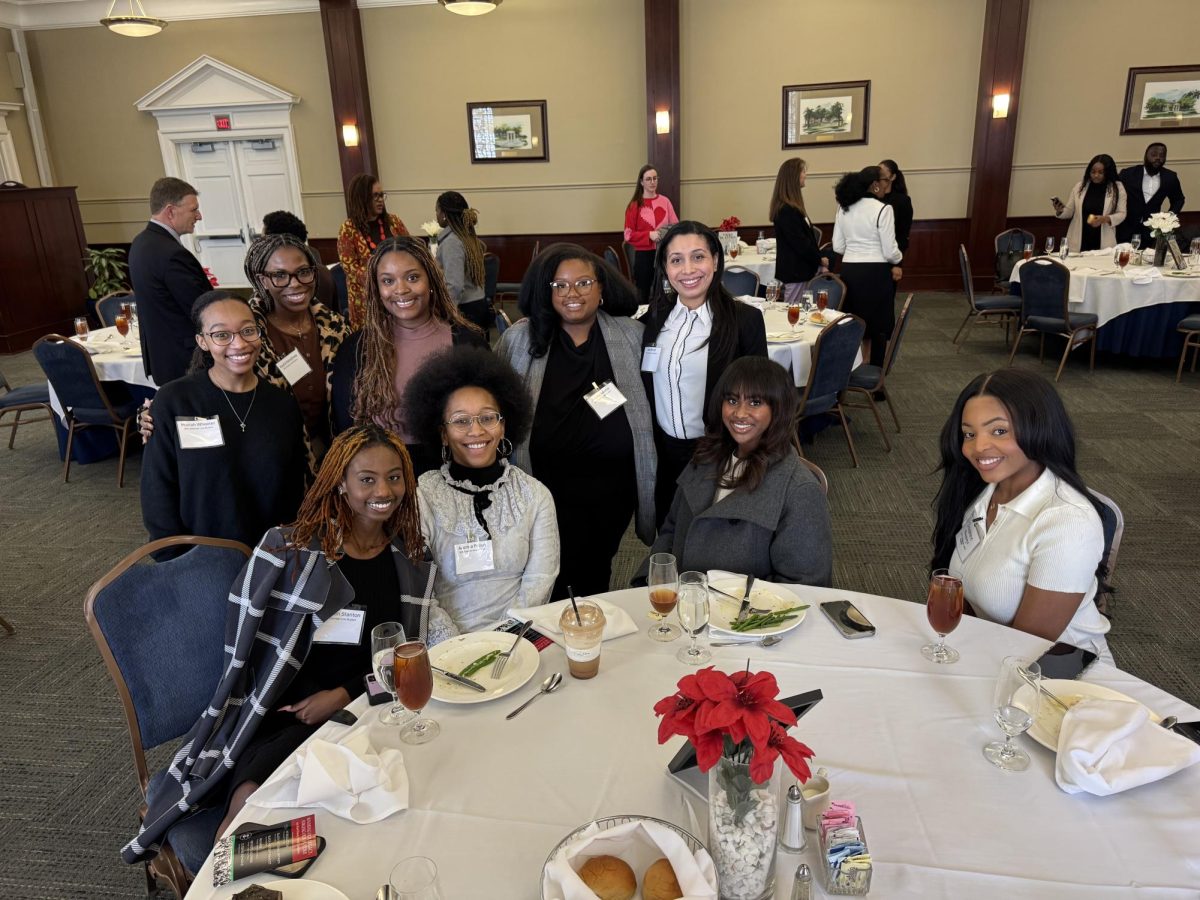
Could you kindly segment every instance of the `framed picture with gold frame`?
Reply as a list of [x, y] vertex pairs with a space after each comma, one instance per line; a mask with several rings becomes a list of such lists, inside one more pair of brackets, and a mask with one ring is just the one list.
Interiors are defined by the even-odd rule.
[[783, 86], [782, 149], [788, 149], [818, 145], [868, 144], [870, 88], [870, 80], [861, 81]]
[[1141, 133], [1200, 132], [1200, 64], [1179, 66], [1129, 68], [1121, 129], [1121, 134]]
[[533, 161], [548, 161], [547, 101], [543, 100], [531, 101], [497, 101], [467, 103], [468, 131], [472, 163], [487, 163]]

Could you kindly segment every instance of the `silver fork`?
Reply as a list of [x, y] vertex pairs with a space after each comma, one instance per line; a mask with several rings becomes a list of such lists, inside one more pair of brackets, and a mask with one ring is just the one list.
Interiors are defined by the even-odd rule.
[[491, 672], [491, 679], [498, 679], [501, 675], [512, 653], [531, 626], [532, 620], [526, 622], [522, 629], [519, 631], [512, 645], [509, 650], [500, 654], [494, 662]]

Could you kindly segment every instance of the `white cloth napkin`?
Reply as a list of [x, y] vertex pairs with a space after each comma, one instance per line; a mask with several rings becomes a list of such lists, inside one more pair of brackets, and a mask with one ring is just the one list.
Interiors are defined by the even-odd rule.
[[374, 823], [408, 807], [408, 779], [401, 751], [389, 747], [377, 752], [371, 745], [366, 728], [356, 728], [340, 743], [319, 739], [312, 740], [286, 763], [254, 793], [252, 802], [265, 807], [319, 807], [359, 824]]
[[88, 341], [84, 341], [72, 338], [80, 346], [81, 346], [91, 355], [120, 352], [123, 348], [119, 342], [111, 342], [98, 340]]
[[1149, 719], [1149, 711], [1139, 703], [1101, 699], [1087, 699], [1075, 704], [1064, 716], [1060, 730], [1055, 775], [1058, 785], [1069, 794], [1084, 792], [1105, 796], [1159, 780], [1200, 761], [1200, 745], [1159, 726]]
[[658, 858], [666, 857], [671, 864], [680, 887], [684, 892], [682, 900], [717, 900], [717, 882], [714, 863], [707, 851], [702, 848], [693, 854], [678, 833], [656, 822], [637, 820], [602, 830], [593, 823], [582, 836], [564, 847], [543, 871], [542, 894], [545, 900], [595, 900], [596, 896], [577, 875], [576, 869], [593, 856], [611, 855], [623, 859], [631, 866], [640, 886], [646, 869]]
[[[564, 641], [559, 623], [564, 608], [570, 605], [569, 599], [532, 607], [513, 607], [506, 612], [509, 616], [522, 622], [533, 621], [533, 627], [561, 646]], [[622, 609], [607, 601], [590, 596], [588, 600], [599, 605], [605, 616], [606, 621], [602, 641], [613, 640], [638, 631], [638, 627], [631, 617]]]

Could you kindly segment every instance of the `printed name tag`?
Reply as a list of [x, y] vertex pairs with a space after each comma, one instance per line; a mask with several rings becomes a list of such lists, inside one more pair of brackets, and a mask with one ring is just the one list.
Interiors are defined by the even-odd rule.
[[212, 417], [176, 417], [176, 423], [180, 449], [199, 449], [225, 446], [219, 418], [213, 415]]
[[585, 400], [597, 415], [602, 420], [625, 404], [628, 400], [612, 382], [606, 382], [602, 385], [594, 386], [594, 390], [585, 395]]
[[456, 574], [461, 575], [484, 571], [494, 570], [493, 547], [491, 539], [482, 541], [472, 541], [455, 546], [455, 564]]
[[312, 639], [314, 643], [329, 644], [356, 645], [361, 643], [365, 620], [365, 607], [350, 605], [335, 613], [314, 632]]
[[651, 345], [643, 348], [643, 354], [640, 371], [654, 374], [657, 370], [661, 353], [661, 349], [655, 345]]
[[976, 519], [965, 524], [956, 536], [958, 553], [961, 559], [965, 560], [979, 545], [983, 536], [980, 520]]
[[276, 361], [276, 365], [280, 372], [290, 385], [295, 385], [298, 381], [311, 372], [311, 368], [298, 349], [294, 350], [282, 358]]

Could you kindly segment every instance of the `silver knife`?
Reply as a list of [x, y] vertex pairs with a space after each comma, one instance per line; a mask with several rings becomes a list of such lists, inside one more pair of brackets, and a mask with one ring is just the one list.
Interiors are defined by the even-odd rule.
[[748, 575], [746, 584], [745, 593], [741, 603], [737, 617], [735, 620], [739, 622], [744, 620], [749, 610], [750, 599], [753, 584], [756, 576]]
[[454, 682], [480, 692], [486, 692], [487, 688], [475, 681], [467, 677], [450, 672], [435, 666], [430, 667], [436, 673]]

